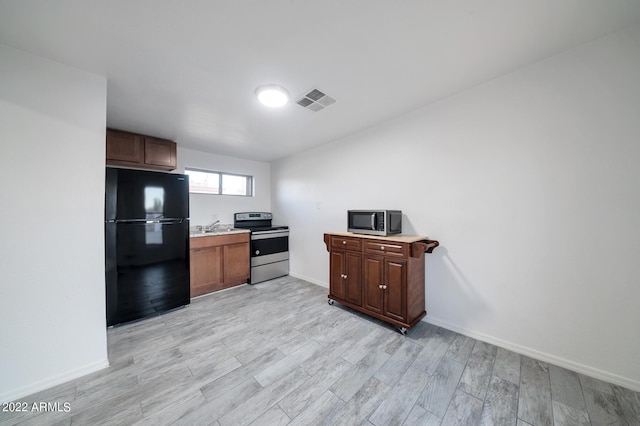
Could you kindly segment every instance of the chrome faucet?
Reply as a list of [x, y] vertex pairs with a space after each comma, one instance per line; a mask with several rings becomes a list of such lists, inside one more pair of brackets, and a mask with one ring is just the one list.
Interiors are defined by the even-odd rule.
[[215, 221], [209, 225], [205, 226], [203, 226], [203, 231], [210, 231], [214, 230], [215, 226], [220, 223], [220, 220], [217, 220]]

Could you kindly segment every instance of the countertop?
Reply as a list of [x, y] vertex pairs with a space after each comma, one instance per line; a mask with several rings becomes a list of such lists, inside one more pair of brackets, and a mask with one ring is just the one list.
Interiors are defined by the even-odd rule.
[[225, 228], [211, 232], [193, 231], [190, 232], [190, 237], [195, 238], [211, 236], [224, 235], [244, 233], [249, 233], [251, 230], [234, 228], [228, 229], [223, 229]]
[[411, 243], [421, 241], [428, 240], [426, 236], [413, 235], [397, 234], [386, 236], [377, 236], [347, 232], [327, 232], [326, 234], [335, 236], [354, 237], [366, 239], [382, 240], [389, 241], [394, 241], [398, 242]]

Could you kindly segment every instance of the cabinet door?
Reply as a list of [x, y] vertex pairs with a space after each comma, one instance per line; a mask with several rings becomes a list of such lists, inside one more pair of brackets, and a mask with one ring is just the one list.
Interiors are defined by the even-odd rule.
[[190, 250], [190, 277], [191, 297], [199, 296], [221, 288], [223, 283], [222, 246], [198, 248]]
[[247, 282], [250, 272], [249, 245], [248, 243], [241, 243], [239, 244], [232, 244], [224, 246], [224, 280], [225, 286], [228, 286], [242, 284]]
[[346, 293], [345, 289], [346, 283], [344, 278], [344, 274], [346, 259], [345, 260], [346, 253], [343, 251], [330, 251], [330, 295], [338, 299], [346, 300]]
[[364, 293], [363, 307], [371, 311], [381, 314], [384, 312], [383, 295], [383, 291], [380, 287], [383, 282], [383, 277], [384, 263], [382, 258], [366, 256], [364, 258]]
[[176, 168], [176, 142], [148, 137], [144, 137], [144, 163], [147, 165], [154, 166], [168, 170], [172, 170]]
[[362, 264], [362, 255], [359, 253], [346, 252], [345, 259], [344, 271], [346, 278], [344, 279], [345, 283], [345, 298], [346, 300], [359, 306], [362, 306], [362, 288], [361, 284]]
[[138, 135], [126, 132], [107, 130], [106, 137], [106, 156], [107, 164], [122, 165], [139, 165], [143, 163], [143, 157], [142, 140]]
[[387, 286], [384, 291], [385, 301], [384, 312], [387, 316], [400, 321], [406, 321], [406, 298], [407, 276], [407, 266], [405, 261], [401, 261], [385, 259], [384, 266], [384, 279], [383, 284]]

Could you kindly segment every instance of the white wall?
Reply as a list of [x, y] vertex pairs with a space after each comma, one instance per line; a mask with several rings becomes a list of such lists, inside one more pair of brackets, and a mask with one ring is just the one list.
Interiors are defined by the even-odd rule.
[[190, 226], [207, 225], [218, 219], [224, 224], [233, 224], [233, 213], [248, 211], [271, 211], [271, 192], [270, 163], [247, 160], [219, 155], [178, 147], [178, 169], [181, 174], [186, 167], [254, 176], [254, 197], [201, 194], [190, 194]]
[[442, 246], [426, 257], [426, 291], [427, 321], [525, 354], [640, 390], [640, 307], [640, 75], [640, 26], [589, 43], [334, 143], [272, 164], [273, 210], [291, 229], [291, 273], [327, 286], [329, 258], [322, 240], [324, 231], [346, 231], [346, 210], [352, 208], [403, 209], [406, 233], [421, 234], [440, 241]]
[[104, 267], [104, 147], [106, 120], [106, 79], [4, 46], [0, 45], [0, 269], [0, 401], [8, 401], [74, 378], [107, 366]]

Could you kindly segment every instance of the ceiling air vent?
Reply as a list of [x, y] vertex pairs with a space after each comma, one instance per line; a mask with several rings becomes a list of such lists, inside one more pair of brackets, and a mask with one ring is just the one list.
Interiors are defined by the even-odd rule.
[[336, 102], [336, 100], [315, 88], [309, 92], [296, 101], [297, 104], [303, 107], [312, 111], [317, 112], [332, 104]]

